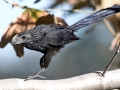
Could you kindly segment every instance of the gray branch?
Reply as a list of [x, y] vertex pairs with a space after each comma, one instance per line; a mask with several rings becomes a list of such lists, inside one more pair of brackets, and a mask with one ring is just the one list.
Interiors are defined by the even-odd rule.
[[24, 79], [13, 78], [9, 79], [4, 79], [0, 80], [0, 90], [98, 90], [115, 89], [120, 88], [120, 69], [116, 69], [118, 70], [108, 71], [107, 72], [104, 77], [99, 76], [97, 73], [91, 73], [78, 76], [70, 78], [57, 80], [32, 80], [24, 81]]

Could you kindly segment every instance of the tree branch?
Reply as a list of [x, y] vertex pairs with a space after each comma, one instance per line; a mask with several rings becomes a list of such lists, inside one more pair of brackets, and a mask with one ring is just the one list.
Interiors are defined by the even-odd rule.
[[117, 35], [116, 34], [115, 30], [113, 28], [109, 23], [107, 19], [104, 19], [103, 21], [105, 25], [112, 35], [113, 36]]
[[118, 70], [109, 71], [106, 73], [104, 77], [99, 76], [97, 73], [91, 73], [83, 75], [70, 78], [57, 80], [31, 80], [25, 81], [22, 79], [16, 79], [18, 78], [10, 79], [4, 79], [0, 80], [0, 90], [9, 90], [7, 89], [14, 90], [46, 90], [50, 89], [51, 90], [66, 90], [70, 89], [77, 90], [98, 90], [115, 89], [120, 88], [120, 69], [116, 69]]
[[[89, 11], [77, 9], [70, 10], [58, 9], [41, 9], [39, 10], [48, 11], [61, 11], [74, 12], [82, 12], [90, 14], [94, 12], [95, 11]], [[14, 8], [14, 6], [19, 7], [23, 9], [29, 8], [30, 9], [34, 9], [36, 8], [32, 8], [27, 6], [22, 6], [17, 3], [14, 2], [10, 0], [4, 0], [5, 2], [11, 4]], [[37, 8], [36, 10], [38, 10]]]

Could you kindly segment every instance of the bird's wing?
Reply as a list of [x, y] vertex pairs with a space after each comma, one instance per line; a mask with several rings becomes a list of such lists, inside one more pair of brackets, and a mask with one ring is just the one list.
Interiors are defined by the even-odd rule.
[[71, 42], [75, 40], [78, 40], [79, 38], [75, 36], [73, 32], [69, 30], [61, 29], [62, 30], [52, 31], [46, 35], [45, 40], [48, 45], [55, 46], [63, 46], [63, 45]]
[[[55, 33], [55, 32], [61, 29], [64, 29], [64, 26], [59, 25], [55, 24], [51, 24], [47, 25], [41, 24], [43, 25], [39, 25], [31, 29], [32, 38], [34, 42], [38, 42], [42, 40], [43, 40], [44, 36], [45, 38], [46, 36], [49, 32], [53, 32], [49, 34], [51, 35]], [[50, 37], [50, 36], [49, 35], [49, 37]], [[52, 36], [51, 37], [52, 39]], [[55, 36], [55, 38], [56, 38], [56, 37]]]

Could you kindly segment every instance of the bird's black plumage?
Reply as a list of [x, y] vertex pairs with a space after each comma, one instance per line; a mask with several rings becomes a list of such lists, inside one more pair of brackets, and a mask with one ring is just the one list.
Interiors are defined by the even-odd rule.
[[80, 29], [81, 28], [89, 25], [93, 23], [103, 19], [107, 17], [117, 13], [120, 12], [120, 5], [114, 5], [114, 6], [104, 9], [100, 10], [93, 14], [92, 14], [85, 18], [70, 26], [66, 26], [66, 27], [59, 25], [52, 24], [46, 25], [39, 25], [29, 30], [27, 30], [18, 34], [15, 36], [13, 38], [11, 43], [14, 44], [21, 44], [25, 47], [29, 49], [38, 51], [44, 53], [43, 57], [40, 60], [40, 64], [41, 68], [47, 68], [51, 60], [51, 57], [55, 55], [59, 50], [67, 44], [73, 42], [71, 41], [75, 41], [79, 39], [74, 33], [75, 31]]

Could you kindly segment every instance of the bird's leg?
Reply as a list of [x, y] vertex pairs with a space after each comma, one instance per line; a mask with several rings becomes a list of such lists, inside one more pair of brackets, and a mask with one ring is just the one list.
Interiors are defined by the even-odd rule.
[[100, 74], [98, 75], [100, 76], [104, 76], [106, 72], [110, 67], [114, 61], [119, 52], [120, 46], [120, 41], [117, 49], [117, 50], [109, 64], [107, 65], [104, 71], [97, 71], [96, 73]]
[[[43, 71], [47, 68], [41, 68], [38, 72], [31, 76], [28, 76], [28, 77], [25, 81], [35, 78], [39, 77], [45, 79], [45, 77], [38, 75], [43, 72], [45, 72]], [[40, 60], [40, 61], [44, 61], [45, 54]]]
[[44, 70], [48, 67], [51, 60], [51, 56], [54, 55], [54, 51], [50, 49], [48, 49], [44, 56], [40, 59], [40, 62], [41, 70], [40, 70], [35, 74], [31, 76], [27, 76], [29, 77], [25, 80], [28, 80], [39, 77], [45, 79], [45, 77], [38, 75], [43, 72], [44, 72]]
[[29, 77], [25, 79], [25, 81], [35, 78], [39, 77], [45, 79], [45, 77], [38, 75], [43, 72], [44, 72], [45, 68], [40, 69], [36, 74], [35, 74], [31, 76], [27, 76]]

